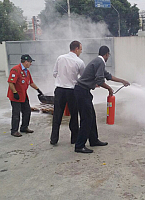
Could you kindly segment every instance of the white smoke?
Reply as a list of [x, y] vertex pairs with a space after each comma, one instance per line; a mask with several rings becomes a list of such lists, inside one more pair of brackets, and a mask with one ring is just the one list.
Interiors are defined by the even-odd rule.
[[[128, 120], [128, 119], [136, 121], [144, 127], [145, 127], [144, 112], [145, 114], [145, 87], [137, 84], [132, 84], [127, 88], [123, 104], [123, 108], [121, 113], [120, 113], [123, 118]], [[123, 97], [122, 95], [122, 99], [123, 101]]]
[[[92, 39], [103, 38], [109, 35], [111, 35], [106, 24], [103, 22], [95, 24], [90, 18], [86, 18], [82, 16], [74, 14], [71, 13], [71, 17], [69, 18], [67, 14], [63, 16], [62, 16], [57, 12], [56, 12], [54, 8], [54, 5], [51, 1], [49, 5], [45, 11], [40, 17], [42, 24], [42, 34], [40, 38], [39, 39], [44, 41], [39, 46], [39, 51], [41, 48], [41, 52], [46, 54], [45, 58], [39, 61], [43, 66], [43, 71], [41, 68], [37, 68], [37, 74], [39, 74], [39, 77], [44, 77], [36, 81], [42, 89], [45, 94], [48, 93], [53, 96], [54, 87], [55, 89], [54, 85], [53, 68], [55, 63], [58, 56], [69, 52], [69, 46], [71, 42], [71, 41], [76, 40], [80, 41], [82, 44], [83, 48], [83, 52], [91, 46], [91, 51], [92, 49], [92, 45], [94, 49], [94, 45], [90, 44], [94, 42], [93, 41], [87, 40], [84, 39]], [[92, 59], [87, 57], [91, 55], [85, 55], [85, 59], [83, 59], [86, 65], [88, 64], [88, 60]], [[48, 26], [44, 26], [44, 21], [48, 21]], [[95, 45], [95, 51], [93, 48], [93, 52], [97, 51]]]
[[64, 16], [60, 18], [59, 18], [55, 21], [48, 27], [46, 27], [41, 38], [41, 39], [45, 40], [62, 39], [69, 39], [73, 40], [87, 38], [103, 38], [109, 35], [111, 35], [106, 24], [103, 22], [97, 23], [97, 24], [93, 22], [92, 21], [90, 18], [85, 18], [81, 16], [75, 14], [71, 14], [71, 18], [69, 20], [68, 16]]

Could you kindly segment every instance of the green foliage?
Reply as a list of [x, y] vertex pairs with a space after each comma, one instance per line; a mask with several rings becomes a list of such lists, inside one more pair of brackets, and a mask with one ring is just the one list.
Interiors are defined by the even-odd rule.
[[[44, 31], [44, 29], [50, 27], [53, 23], [55, 20], [55, 23], [60, 16], [61, 14], [61, 9], [57, 11], [57, 4], [54, 4], [56, 3], [52, 0], [45, 0], [45, 4], [46, 4], [45, 10], [44, 10], [40, 13], [39, 17], [41, 20], [41, 27]], [[63, 12], [62, 14], [64, 14]], [[59, 9], [59, 6], [58, 7]]]
[[[71, 13], [74, 13], [78, 15], [83, 16], [86, 18], [90, 17], [94, 23], [95, 21], [95, 23], [104, 21], [108, 26], [109, 31], [110, 31], [113, 36], [118, 36], [118, 15], [117, 11], [119, 12], [120, 16], [120, 24], [121, 36], [125, 36], [136, 35], [139, 29], [139, 9], [135, 6], [137, 5], [131, 6], [131, 4], [126, 0], [111, 0], [111, 4], [116, 8], [114, 9], [113, 7], [109, 8], [96, 8], [95, 5], [95, 0], [70, 0], [70, 5]], [[54, 1], [51, 0], [51, 4], [53, 2], [53, 13], [54, 17], [53, 20], [57, 20], [56, 16], [58, 16], [58, 13], [62, 16], [67, 14], [67, 0], [56, 0]], [[46, 1], [46, 5], [45, 12], [44, 10], [41, 14], [41, 18], [45, 20], [42, 20], [42, 24], [49, 25], [50, 20], [51, 16], [48, 20], [48, 18], [46, 14], [47, 11], [52, 9], [51, 8], [50, 0], [45, 0]], [[44, 18], [45, 15], [45, 19]]]
[[26, 24], [25, 20], [23, 16], [23, 11], [19, 8], [17, 7], [12, 3], [8, 0], [4, 0], [2, 3], [0, 0], [0, 41], [16, 41], [25, 39], [24, 28], [26, 28]]

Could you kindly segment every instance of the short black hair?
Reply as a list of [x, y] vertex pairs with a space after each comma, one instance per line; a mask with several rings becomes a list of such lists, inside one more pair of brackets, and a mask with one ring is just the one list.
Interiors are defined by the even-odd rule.
[[70, 50], [73, 51], [78, 47], [79, 48], [80, 48], [80, 44], [82, 44], [78, 41], [72, 41], [70, 44]]
[[99, 50], [99, 55], [103, 56], [111, 51], [109, 49], [107, 46], [101, 46]]

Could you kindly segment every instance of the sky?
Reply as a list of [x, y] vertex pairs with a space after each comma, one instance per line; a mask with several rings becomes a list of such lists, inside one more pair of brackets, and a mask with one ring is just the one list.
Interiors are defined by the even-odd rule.
[[33, 18], [31, 17], [33, 16], [37, 16], [45, 7], [45, 1], [43, 0], [9, 0], [13, 3], [14, 3], [15, 6], [19, 7], [24, 11], [23, 14], [25, 16], [29, 19]]
[[[15, 4], [15, 6], [21, 7], [24, 12], [23, 15], [27, 17], [29, 18], [27, 19], [31, 19], [33, 15], [34, 16], [37, 16], [41, 11], [42, 10], [45, 8], [45, 1], [43, 0], [9, 0]], [[145, 0], [128, 0], [129, 3], [131, 3], [131, 5], [137, 4], [137, 7], [141, 10], [145, 10]]]

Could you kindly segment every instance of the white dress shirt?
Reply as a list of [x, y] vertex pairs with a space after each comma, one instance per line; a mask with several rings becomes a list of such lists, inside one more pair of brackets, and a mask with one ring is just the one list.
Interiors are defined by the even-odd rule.
[[106, 63], [104, 59], [101, 55], [97, 56], [100, 57], [103, 61], [105, 64], [106, 67]]
[[53, 76], [56, 78], [55, 81], [55, 86], [58, 87], [67, 88], [71, 88], [73, 89], [79, 77], [79, 75], [81, 76], [85, 68], [85, 64], [84, 63], [75, 53], [71, 52], [67, 53], [69, 54], [66, 54], [59, 56], [55, 64], [53, 72]]

